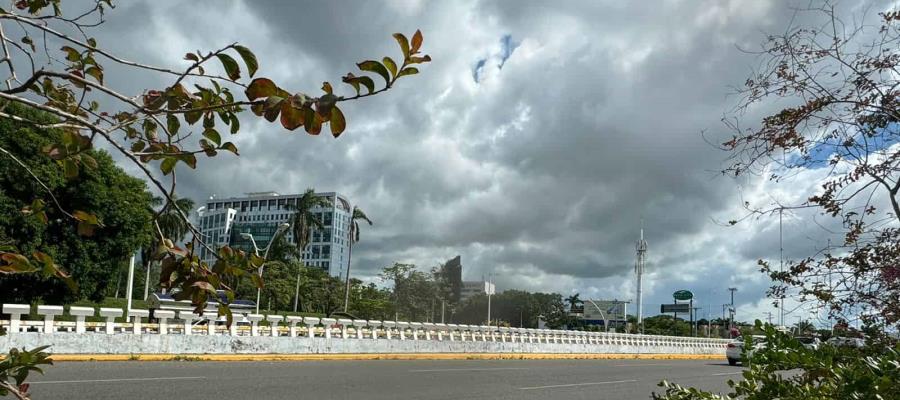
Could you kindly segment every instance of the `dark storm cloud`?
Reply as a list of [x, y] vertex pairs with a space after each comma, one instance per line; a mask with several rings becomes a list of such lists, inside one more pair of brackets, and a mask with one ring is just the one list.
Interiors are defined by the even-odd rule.
[[[765, 294], [752, 262], [774, 255], [770, 237], [746, 228], [723, 228], [712, 219], [726, 220], [741, 212], [736, 182], [718, 176], [724, 155], [703, 141], [701, 131], [724, 135], [720, 119], [729, 106], [729, 87], [743, 82], [755, 58], [737, 49], [761, 42], [765, 31], [783, 29], [793, 14], [781, 1], [748, 0], [644, 3], [613, 1], [565, 2], [422, 2], [418, 1], [187, 3], [162, 5], [130, 4], [112, 12], [102, 40], [133, 58], [176, 65], [183, 52], [240, 41], [256, 51], [261, 63], [260, 75], [270, 76], [285, 87], [314, 92], [325, 79], [339, 87], [339, 78], [362, 59], [398, 54], [390, 33], [424, 31], [425, 49], [435, 60], [382, 96], [345, 105], [349, 127], [340, 139], [285, 132], [277, 125], [247, 118], [241, 121], [245, 131], [235, 138], [243, 156], [202, 160], [198, 171], [179, 170], [180, 193], [196, 200], [263, 190], [298, 193], [307, 187], [344, 193], [376, 220], [354, 252], [354, 272], [372, 279], [381, 267], [400, 260], [429, 268], [457, 254], [463, 255], [464, 274], [471, 279], [496, 270], [501, 288], [570, 292], [581, 291], [592, 297], [632, 297], [633, 244], [643, 218], [654, 272], [648, 278], [647, 304], [665, 302], [673, 289], [687, 286], [710, 297], [724, 297], [723, 284], [745, 284], [739, 300], [753, 305]], [[160, 82], [119, 80], [135, 92]], [[130, 45], [137, 37], [151, 40], [147, 46]]]

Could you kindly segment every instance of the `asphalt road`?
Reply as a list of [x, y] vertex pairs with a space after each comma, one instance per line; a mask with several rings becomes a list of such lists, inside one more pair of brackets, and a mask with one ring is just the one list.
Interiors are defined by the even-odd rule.
[[239, 362], [174, 361], [164, 362], [131, 361], [127, 362], [62, 362], [48, 368], [45, 375], [34, 375], [31, 380], [34, 400], [70, 399], [126, 399], [133, 400], [185, 398], [196, 399], [351, 399], [355, 400], [416, 399], [649, 399], [652, 392], [661, 390], [655, 385], [662, 380], [718, 391], [726, 391], [726, 380], [740, 378], [740, 368], [718, 361], [644, 360], [494, 360], [420, 361], [375, 360], [367, 361]]

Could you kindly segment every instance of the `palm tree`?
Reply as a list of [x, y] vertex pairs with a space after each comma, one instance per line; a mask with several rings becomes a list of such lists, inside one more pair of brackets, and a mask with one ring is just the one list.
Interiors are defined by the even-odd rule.
[[575, 312], [578, 304], [583, 304], [583, 300], [580, 300], [580, 293], [576, 293], [566, 298], [566, 303], [567, 301], [570, 305], [570, 312]]
[[[190, 231], [190, 226], [188, 222], [183, 219], [179, 211], [189, 213], [195, 205], [194, 201], [188, 198], [173, 198], [175, 207], [170, 202], [165, 204], [162, 209], [152, 211], [156, 215], [154, 228], [158, 227], [159, 232], [153, 232], [151, 242], [146, 248], [142, 250], [142, 258], [146, 265], [146, 271], [144, 293], [144, 300], [148, 298], [153, 254], [159, 246], [160, 242], [160, 235], [177, 243], [183, 241], [185, 237]], [[159, 197], [155, 196], [151, 198], [151, 206], [155, 207], [163, 204], [163, 200]]]
[[350, 224], [348, 247], [348, 261], [346, 275], [344, 303], [343, 312], [348, 313], [350, 286], [350, 265], [352, 254], [352, 245], [360, 240], [359, 227], [359, 220], [366, 221], [371, 226], [373, 223], [359, 207], [353, 206]]
[[[285, 208], [293, 212], [290, 218], [291, 232], [297, 245], [296, 249], [297, 257], [300, 261], [299, 265], [302, 269], [303, 261], [303, 253], [308, 245], [310, 239], [311, 233], [314, 228], [323, 228], [323, 224], [312, 210], [317, 206], [325, 207], [331, 205], [326, 198], [317, 196], [313, 188], [308, 188], [295, 202], [286, 204]], [[294, 304], [294, 312], [296, 312], [298, 303], [300, 279], [300, 272], [298, 267]]]

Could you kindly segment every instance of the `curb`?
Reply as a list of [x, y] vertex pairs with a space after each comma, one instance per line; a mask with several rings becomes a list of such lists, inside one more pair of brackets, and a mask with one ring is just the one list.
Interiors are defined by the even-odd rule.
[[645, 354], [564, 354], [542, 353], [517, 354], [511, 353], [375, 353], [371, 354], [355, 353], [353, 354], [52, 354], [49, 359], [60, 362], [73, 361], [229, 361], [312, 361], [335, 360], [508, 360], [549, 360], [572, 359], [610, 360], [636, 359], [645, 360], [725, 360], [725, 355]]

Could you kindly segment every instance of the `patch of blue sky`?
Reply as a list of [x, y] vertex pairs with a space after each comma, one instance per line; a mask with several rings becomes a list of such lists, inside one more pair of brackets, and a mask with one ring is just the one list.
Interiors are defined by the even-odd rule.
[[498, 70], [503, 68], [506, 62], [511, 56], [515, 50], [521, 43], [513, 40], [512, 36], [509, 33], [500, 37], [500, 47], [499, 52], [484, 58], [477, 59], [472, 69], [472, 74], [473, 80], [477, 83], [481, 81], [484, 71], [488, 66], [488, 61], [492, 61], [490, 65], [495, 65]]
[[[807, 169], [816, 169], [829, 166], [829, 161], [837, 154], [846, 154], [846, 150], [842, 150], [844, 146], [832, 140], [825, 143], [819, 144], [812, 148], [804, 155], [796, 154], [789, 158], [789, 164], [800, 164]], [[892, 123], [887, 126], [874, 135], [866, 137], [862, 134], [858, 134], [853, 138], [854, 142], [851, 146], [857, 153], [859, 148], [868, 148], [868, 153], [880, 151], [900, 142], [900, 124]], [[806, 158], [801, 160], [801, 156]]]

